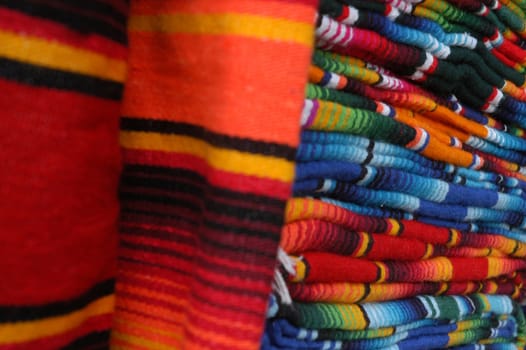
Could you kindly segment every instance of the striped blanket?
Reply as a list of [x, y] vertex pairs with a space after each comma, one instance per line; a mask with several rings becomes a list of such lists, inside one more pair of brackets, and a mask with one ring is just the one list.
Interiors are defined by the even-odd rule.
[[526, 0], [230, 0], [216, 1], [202, 0], [0, 0], [0, 277], [0, 350], [103, 349], [443, 349], [522, 349], [526, 344], [526, 322], [521, 304], [526, 295]]

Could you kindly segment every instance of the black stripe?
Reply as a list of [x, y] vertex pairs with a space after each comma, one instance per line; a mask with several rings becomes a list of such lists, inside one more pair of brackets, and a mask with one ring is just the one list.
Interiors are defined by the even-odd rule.
[[512, 256], [514, 256], [517, 251], [519, 247], [519, 241], [514, 240], [514, 243], [515, 245], [513, 249], [509, 255]]
[[[276, 241], [278, 233], [274, 233], [266, 231], [243, 227], [235, 227], [232, 225], [223, 225], [214, 221], [204, 220], [205, 226], [215, 229], [222, 230], [229, 233], [238, 233], [242, 236], [248, 235], [273, 241]], [[174, 225], [184, 220], [189, 225], [198, 226], [200, 222], [187, 220], [187, 218], [170, 214], [160, 213], [158, 211], [142, 210], [138, 210], [123, 208], [123, 217], [131, 216], [130, 220], [133, 220], [133, 214], [138, 215], [142, 215], [158, 219], [170, 220], [169, 224]], [[163, 221], [164, 225], [168, 223]], [[153, 223], [158, 222], [154, 220]]]
[[78, 350], [87, 349], [92, 350], [105, 349], [109, 349], [110, 331], [102, 331], [90, 333], [82, 337], [77, 339], [65, 346], [60, 349], [64, 350]]
[[168, 215], [156, 212], [152, 212], [147, 210], [139, 210], [127, 208], [123, 208], [121, 211], [121, 215], [120, 218], [121, 222], [142, 222], [172, 226], [188, 226], [193, 228], [197, 227], [201, 223], [197, 220], [193, 220], [188, 218], [184, 216], [179, 216], [175, 217], [172, 215]]
[[[0, 6], [19, 11], [31, 16], [38, 17], [60, 23], [83, 34], [97, 34], [105, 37], [119, 43], [127, 44], [126, 30], [124, 28], [120, 30], [105, 21], [50, 6], [42, 3], [29, 0], [0, 0]], [[92, 2], [91, 1], [77, 1], [79, 2]], [[76, 1], [71, 1], [72, 3], [76, 3]]]
[[363, 161], [362, 166], [364, 166], [370, 163], [370, 162], [373, 158], [373, 151], [375, 144], [376, 143], [372, 140], [370, 140], [368, 145], [366, 149], [367, 152], [367, 156], [365, 160]]
[[124, 174], [132, 173], [136, 175], [142, 176], [147, 175], [151, 177], [166, 176], [181, 178], [184, 178], [196, 181], [205, 182], [206, 178], [200, 174], [193, 171], [180, 168], [173, 168], [160, 166], [156, 166], [135, 164], [125, 164], [123, 170]]
[[[179, 207], [187, 209], [193, 211], [197, 214], [201, 212], [202, 207], [197, 203], [184, 199], [172, 197], [151, 195], [136, 193], [125, 192], [121, 191], [120, 196], [122, 208], [128, 212], [128, 206], [126, 205], [126, 201], [139, 202], [147, 203], [149, 202], [163, 205], [167, 206], [167, 210], [171, 207]], [[144, 209], [149, 209], [146, 204]]]
[[[405, 229], [405, 227], [401, 219], [396, 220], [397, 224], [398, 222], [399, 228], [399, 232], [395, 235], [397, 235], [401, 236], [403, 233]], [[387, 227], [383, 230], [385, 231], [385, 230]]]
[[203, 140], [212, 145], [217, 147], [233, 149], [240, 151], [283, 158], [291, 161], [295, 160], [296, 148], [287, 145], [270, 142], [256, 141], [251, 139], [229, 136], [211, 131], [202, 127], [196, 126], [191, 124], [161, 120], [144, 119], [128, 117], [121, 118], [121, 119], [121, 129], [128, 131], [155, 132], [159, 133], [184, 135], [189, 136]]
[[223, 216], [228, 216], [235, 217], [245, 222], [250, 223], [254, 223], [261, 222], [271, 224], [281, 228], [284, 219], [282, 214], [278, 215], [274, 213], [264, 211], [260, 209], [250, 209], [244, 208], [240, 206], [228, 205], [227, 204], [211, 200], [207, 200], [204, 204], [206, 209], [207, 210]]
[[[157, 229], [148, 229], [133, 227], [123, 227], [121, 230], [121, 235], [125, 236], [150, 237], [166, 241], [192, 245], [196, 242], [192, 239], [187, 237], [182, 237], [174, 233]], [[239, 249], [239, 242], [227, 242], [219, 240], [203, 232], [203, 236], [207, 238], [200, 243], [203, 245], [207, 245], [214, 248], [230, 251], [235, 249]], [[226, 233], [231, 233], [235, 234], [242, 233], [247, 237], [247, 229], [236, 229], [231, 226], [218, 225], [217, 223], [205, 220], [205, 226], [211, 229], [220, 230]], [[259, 250], [250, 247], [244, 247], [242, 251], [267, 258], [275, 258], [275, 252], [272, 253]], [[249, 236], [263, 235], [268, 237], [268, 233], [254, 230]], [[274, 239], [270, 240], [274, 242], [277, 241], [279, 237], [277, 235], [273, 235]]]
[[61, 301], [38, 306], [0, 306], [0, 323], [23, 321], [28, 321], [40, 319], [67, 314], [83, 308], [92, 302], [105, 296], [112, 294], [114, 289], [114, 280], [112, 279], [100, 283], [94, 286], [89, 290], [83, 294], [71, 300]]
[[19, 62], [3, 58], [0, 58], [0, 78], [39, 87], [44, 87], [78, 92], [98, 97], [115, 100], [120, 100], [124, 86], [120, 83], [89, 76], [32, 65]]
[[374, 175], [373, 179], [371, 180], [370, 181], [367, 185], [368, 188], [376, 188], [380, 187], [381, 182], [386, 180], [385, 179], [389, 176], [384, 168], [379, 167]]
[[366, 248], [362, 256], [367, 256], [367, 255], [371, 250], [374, 244], [374, 238], [371, 234], [365, 233], [363, 233], [364, 237], [366, 235], [368, 238], [368, 243]]
[[54, 0], [55, 2], [59, 2], [71, 7], [81, 10], [88, 11], [95, 13], [101, 16], [109, 17], [120, 24], [124, 27], [127, 21], [127, 14], [122, 12], [108, 3], [97, 0], [83, 1], [59, 0]]
[[363, 180], [368, 173], [368, 170], [366, 166], [360, 166], [360, 172], [359, 176], [351, 183], [355, 184]]
[[278, 210], [282, 210], [284, 206], [284, 201], [279, 199], [265, 196], [247, 193], [243, 193], [211, 185], [205, 182], [196, 181], [195, 177], [186, 179], [189, 182], [184, 182], [179, 179], [154, 179], [146, 177], [135, 176], [124, 173], [121, 179], [121, 186], [130, 186], [132, 190], [135, 187], [139, 187], [157, 189], [163, 190], [169, 192], [182, 192], [202, 196], [204, 191], [214, 197], [237, 200], [241, 200], [252, 203], [257, 203], [264, 206], [274, 206]]
[[273, 241], [279, 240], [279, 233], [273, 233], [263, 230], [259, 230], [251, 228], [241, 227], [236, 227], [229, 224], [225, 225], [220, 223], [216, 221], [211, 221], [205, 219], [204, 224], [212, 229], [219, 230], [229, 233], [238, 234], [242, 236], [249, 236], [256, 237]]
[[356, 304], [362, 313], [366, 324], [365, 323], [365, 328], [369, 328], [370, 322], [370, 320], [367, 313], [361, 304]]
[[[283, 215], [279, 215], [275, 213], [265, 211], [261, 209], [247, 208], [237, 205], [232, 205], [217, 201], [210, 197], [207, 197], [202, 206], [184, 199], [166, 196], [154, 195], [137, 193], [123, 192], [121, 190], [120, 199], [141, 202], [149, 202], [176, 207], [183, 207], [196, 212], [201, 212], [203, 209], [220, 215], [233, 217], [247, 222], [248, 223], [262, 222], [281, 227], [283, 223]], [[203, 201], [202, 197], [200, 200]]]
[[356, 303], [360, 303], [361, 302], [367, 298], [371, 291], [371, 287], [370, 283], [364, 283], [364, 292], [362, 296], [356, 302]]
[[301, 260], [304, 264], [305, 268], [305, 273], [304, 280], [305, 282], [308, 278], [310, 274], [311, 268], [310, 264], [307, 260], [302, 257], [301, 256]]

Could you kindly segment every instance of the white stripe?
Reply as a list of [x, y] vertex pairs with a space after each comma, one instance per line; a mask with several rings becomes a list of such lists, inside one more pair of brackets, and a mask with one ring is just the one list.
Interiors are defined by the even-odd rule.
[[355, 8], [351, 6], [347, 6], [349, 13], [348, 17], [341, 22], [348, 25], [352, 25], [351, 26], [355, 24], [359, 17], [359, 11]]
[[341, 79], [342, 78], [338, 75], [334, 73], [328, 73], [330, 74], [330, 78], [328, 83], [325, 86], [333, 89], [337, 88], [338, 85]]
[[417, 144], [409, 148], [413, 150], [420, 151], [427, 141], [429, 137], [429, 135], [424, 129], [420, 129], [422, 130], [422, 136], [420, 140], [419, 140]]
[[477, 39], [470, 35], [466, 34], [466, 41], [464, 45], [466, 47], [471, 49], [475, 49], [477, 45], [478, 41]]
[[395, 21], [400, 15], [400, 13], [399, 9], [393, 6], [392, 6], [390, 11], [387, 16], [391, 21]]
[[420, 80], [424, 75], [424, 73], [422, 71], [418, 70], [416, 71], [410, 76], [409, 77], [410, 79], [415, 80]]
[[332, 180], [328, 179], [325, 179], [321, 188], [315, 191], [317, 192], [326, 193], [330, 191], [332, 187]]
[[434, 60], [434, 57], [429, 52], [425, 52], [426, 58], [424, 64], [423, 64], [417, 69], [425, 71], [428, 70], [430, 68]]
[[304, 104], [301, 117], [301, 126], [307, 125], [306, 124], [311, 113], [313, 108], [313, 101], [309, 99], [304, 100]]
[[336, 28], [340, 30], [340, 32], [332, 41], [337, 44], [342, 44], [343, 41], [348, 32], [348, 27], [344, 25], [337, 23], [337, 27]]
[[504, 96], [502, 92], [498, 89], [497, 88], [497, 93], [494, 99], [491, 101], [490, 102], [492, 105], [499, 106], [499, 105], [501, 101]]
[[441, 181], [437, 181], [435, 186], [436, 188], [432, 191], [436, 193], [434, 195], [429, 197], [431, 201], [439, 202], [443, 202], [445, 199], [450, 189], [449, 185], [447, 182]]

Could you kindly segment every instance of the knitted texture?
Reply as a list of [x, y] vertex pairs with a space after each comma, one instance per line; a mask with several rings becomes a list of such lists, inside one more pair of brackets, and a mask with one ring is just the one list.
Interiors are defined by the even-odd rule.
[[119, 122], [120, 100], [126, 73], [126, 26], [127, 6], [125, 1], [115, 0], [93, 2], [37, 1], [7, 1], [0, 1], [0, 163], [0, 276], [0, 349], [100, 349], [108, 347], [114, 300], [114, 285], [116, 262], [118, 207], [117, 188], [120, 171], [120, 156], [117, 135]]
[[315, 7], [313, 1], [204, 1], [159, 1], [133, 1], [128, 25], [130, 45], [129, 70], [121, 119], [121, 144], [124, 150], [124, 167], [120, 191], [122, 210], [116, 309], [112, 345], [114, 349], [259, 349], [268, 296], [270, 292], [286, 199], [290, 196], [294, 170], [294, 154], [299, 141], [299, 118], [312, 48]]

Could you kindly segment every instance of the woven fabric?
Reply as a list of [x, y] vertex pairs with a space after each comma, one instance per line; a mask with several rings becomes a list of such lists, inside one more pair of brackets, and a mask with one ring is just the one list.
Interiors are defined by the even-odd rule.
[[526, 326], [520, 302], [524, 300], [526, 224], [524, 135], [525, 97], [524, 4], [512, 1], [398, 1], [321, 0], [317, 22], [316, 47], [309, 70], [301, 122], [301, 141], [296, 157], [296, 176], [293, 188], [294, 197], [288, 201], [277, 270], [262, 347], [266, 349], [524, 349]]
[[301, 0], [210, 1], [140, 0], [0, 0], [0, 276], [0, 350], [45, 349], [397, 349], [523, 349], [526, 345], [525, 295], [526, 247], [526, 0], [321, 0]]
[[128, 25], [130, 45], [129, 69], [121, 119], [121, 144], [124, 150], [124, 167], [120, 191], [122, 210], [116, 309], [112, 345], [114, 349], [258, 349], [260, 342], [286, 200], [291, 195], [295, 150], [299, 141], [299, 118], [312, 47], [315, 8], [312, 1], [133, 1]]
[[[299, 119], [312, 47], [315, 1], [125, 1], [0, 1], [0, 72], [1, 158], [0, 251], [0, 349], [108, 349], [112, 325], [112, 349], [255, 349], [259, 347], [285, 207], [294, 175], [294, 158], [299, 139]], [[120, 246], [117, 253], [119, 194], [120, 198]], [[119, 149], [119, 122], [123, 162]], [[117, 274], [116, 296], [113, 288]]]
[[120, 171], [120, 152], [117, 138], [121, 97], [126, 73], [126, 26], [127, 6], [124, 1], [114, 0], [95, 2], [19, 1], [0, 1], [0, 186], [0, 349], [98, 349], [107, 347], [114, 308], [114, 287], [116, 261], [118, 205], [117, 188]]

